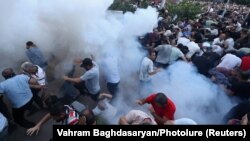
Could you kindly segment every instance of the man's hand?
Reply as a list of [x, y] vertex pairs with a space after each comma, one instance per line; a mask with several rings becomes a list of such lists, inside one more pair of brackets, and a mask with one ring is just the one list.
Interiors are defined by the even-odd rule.
[[148, 106], [148, 110], [149, 110], [151, 114], [155, 113], [155, 111], [151, 105], [149, 108]]
[[69, 78], [68, 76], [63, 76], [63, 78], [66, 82]]
[[144, 104], [142, 100], [137, 100], [136, 103], [140, 105], [143, 105]]
[[82, 63], [82, 59], [78, 58], [76, 59], [74, 59], [74, 64], [79, 65]]
[[26, 133], [28, 136], [32, 136], [35, 132], [36, 134], [37, 135], [40, 129], [40, 126], [35, 126], [31, 128], [29, 128], [26, 132]]

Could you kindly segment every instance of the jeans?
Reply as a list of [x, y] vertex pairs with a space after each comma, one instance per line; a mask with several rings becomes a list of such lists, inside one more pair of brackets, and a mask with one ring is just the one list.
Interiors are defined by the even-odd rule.
[[119, 83], [120, 82], [116, 83], [109, 83], [108, 81], [107, 86], [107, 87], [109, 91], [113, 97], [114, 98], [118, 92], [118, 91], [119, 87], [118, 89]]

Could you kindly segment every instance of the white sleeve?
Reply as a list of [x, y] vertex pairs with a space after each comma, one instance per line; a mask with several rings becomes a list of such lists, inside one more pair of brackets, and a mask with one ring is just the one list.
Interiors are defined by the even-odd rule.
[[88, 71], [86, 72], [84, 72], [86, 73], [79, 78], [84, 81], [90, 79], [94, 77], [94, 74]]
[[148, 65], [148, 73], [152, 73], [154, 70], [153, 62], [151, 60]]
[[155, 48], [155, 49], [157, 52], [163, 49], [163, 45], [160, 45]]

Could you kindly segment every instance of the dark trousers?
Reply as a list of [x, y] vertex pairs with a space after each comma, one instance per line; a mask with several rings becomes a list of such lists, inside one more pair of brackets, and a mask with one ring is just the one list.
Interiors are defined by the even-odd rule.
[[75, 83], [74, 86], [78, 91], [79, 89], [80, 94], [85, 95], [89, 93], [86, 87], [85, 86], [85, 82], [83, 81], [79, 83]]
[[42, 109], [43, 109], [44, 105], [43, 107], [43, 102], [41, 98], [42, 97], [38, 97], [40, 96], [38, 95], [41, 90], [42, 89], [37, 89], [31, 88], [31, 90], [33, 94], [33, 99], [36, 104]]
[[35, 123], [29, 121], [25, 119], [24, 115], [26, 110], [30, 110], [30, 109], [32, 105], [33, 100], [31, 99], [30, 101], [23, 106], [19, 108], [12, 108], [13, 116], [15, 122], [21, 126], [28, 129], [29, 128], [33, 127], [34, 125], [35, 127]]
[[98, 102], [98, 98], [100, 94], [100, 92], [96, 93], [98, 94], [89, 94], [91, 93], [87, 94], [96, 102]]
[[107, 87], [109, 91], [113, 97], [114, 99], [116, 95], [117, 94], [119, 89], [118, 85], [119, 87], [119, 82], [117, 83], [109, 83], [108, 81], [107, 86]]
[[10, 112], [9, 112], [8, 108], [4, 102], [3, 96], [0, 96], [0, 111], [8, 120], [8, 121], [12, 119]]

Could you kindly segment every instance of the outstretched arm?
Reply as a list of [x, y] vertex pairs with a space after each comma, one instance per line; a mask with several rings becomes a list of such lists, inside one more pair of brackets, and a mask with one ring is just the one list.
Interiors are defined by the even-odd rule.
[[31, 128], [26, 131], [27, 135], [31, 136], [31, 134], [32, 136], [35, 132], [36, 134], [37, 135], [42, 125], [52, 118], [53, 117], [49, 114], [51, 113], [49, 113], [45, 115], [35, 126]]

